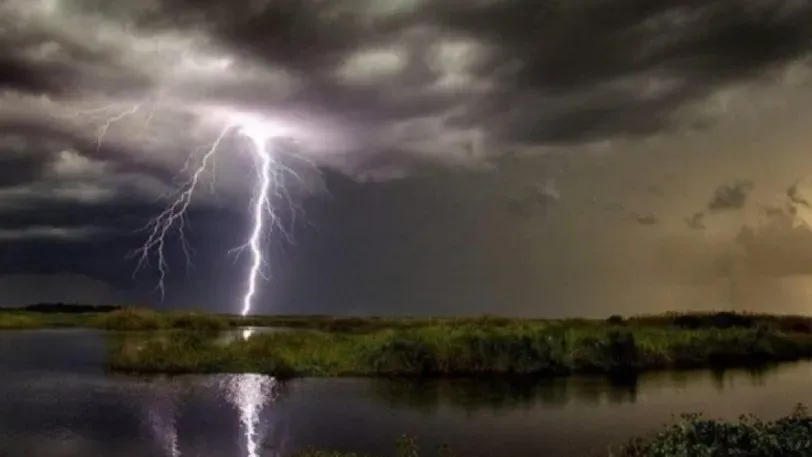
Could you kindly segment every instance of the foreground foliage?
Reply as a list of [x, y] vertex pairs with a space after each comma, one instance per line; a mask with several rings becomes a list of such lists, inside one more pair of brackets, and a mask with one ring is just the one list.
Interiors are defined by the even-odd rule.
[[[704, 419], [699, 415], [685, 415], [678, 423], [668, 426], [649, 437], [633, 439], [629, 444], [608, 455], [612, 457], [802, 457], [812, 455], [812, 418], [804, 407], [799, 406], [792, 414], [774, 421], [764, 421], [751, 416], [743, 417], [734, 422]], [[396, 457], [445, 456], [455, 455], [443, 447], [434, 452], [421, 452], [414, 440], [403, 437], [397, 444], [392, 455]], [[297, 457], [363, 457], [359, 454], [313, 449], [298, 453]]]
[[364, 332], [284, 331], [258, 334], [246, 340], [238, 339], [228, 342], [197, 332], [172, 332], [144, 337], [140, 335], [114, 340], [110, 355], [110, 367], [116, 370], [150, 373], [258, 372], [279, 376], [409, 376], [432, 377], [498, 375], [542, 375], [551, 376], [584, 373], [628, 374], [645, 370], [745, 366], [812, 357], [812, 336], [804, 333], [789, 333], [768, 327], [683, 329], [674, 327], [608, 325], [604, 323], [530, 322], [516, 321], [506, 325], [492, 325], [486, 322], [437, 324], [411, 328], [397, 328]]
[[615, 456], [620, 457], [725, 457], [729, 456], [756, 457], [798, 457], [812, 455], [812, 418], [805, 407], [799, 404], [795, 411], [789, 416], [773, 421], [764, 421], [752, 416], [743, 416], [736, 422], [732, 422], [704, 419], [699, 415], [684, 415], [683, 420], [649, 437], [634, 440]]

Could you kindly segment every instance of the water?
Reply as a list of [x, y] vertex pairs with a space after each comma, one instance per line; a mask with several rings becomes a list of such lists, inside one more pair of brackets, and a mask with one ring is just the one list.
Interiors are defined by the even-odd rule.
[[0, 332], [0, 457], [150, 457], [154, 456], [243, 457], [254, 453], [263, 457], [286, 455], [309, 445], [391, 456], [396, 439], [403, 433], [415, 436], [424, 450], [445, 442], [459, 455], [572, 456], [586, 455], [653, 430], [679, 413], [702, 411], [713, 417], [733, 418], [749, 412], [768, 418], [788, 414], [796, 402], [812, 403], [812, 363], [789, 364], [764, 372], [700, 372], [644, 376], [634, 385], [614, 385], [606, 380], [585, 378], [520, 384], [499, 382], [449, 381], [420, 383], [356, 379], [307, 379], [276, 386], [268, 377], [246, 375], [133, 378], [105, 374], [103, 338], [97, 333], [81, 330]]

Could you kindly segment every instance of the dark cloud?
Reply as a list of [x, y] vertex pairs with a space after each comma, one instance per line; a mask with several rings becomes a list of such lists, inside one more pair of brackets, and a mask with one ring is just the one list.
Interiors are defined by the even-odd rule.
[[805, 198], [800, 195], [799, 190], [799, 182], [797, 181], [789, 186], [786, 191], [786, 195], [792, 205], [801, 206], [808, 208], [810, 208], [810, 204]]
[[571, 6], [560, 3], [495, 2], [485, 7], [474, 7], [461, 11], [456, 4], [441, 5], [441, 23], [469, 36], [485, 36], [500, 48], [489, 68], [494, 69], [511, 61], [521, 62], [520, 71], [499, 78], [501, 91], [481, 102], [490, 115], [510, 113], [504, 134], [508, 138], [515, 134], [528, 141], [578, 141], [622, 134], [644, 134], [671, 127], [673, 110], [689, 101], [703, 97], [723, 85], [750, 77], [809, 51], [811, 34], [808, 25], [800, 14], [808, 14], [812, 7], [804, 3], [798, 11], [788, 12], [785, 2], [765, 2], [750, 7], [738, 1], [708, 2], [683, 1], [654, 3], [630, 0]]
[[639, 215], [636, 217], [636, 221], [641, 225], [656, 225], [659, 221], [656, 216], [649, 214], [645, 214], [647, 215]]
[[761, 209], [767, 218], [782, 217], [784, 214], [784, 208], [779, 207], [775, 206], [766, 206]]
[[[299, 304], [421, 301], [429, 309], [441, 297], [455, 297], [482, 309], [500, 297], [494, 290], [516, 290], [515, 301], [525, 303], [516, 284], [556, 283], [600, 275], [583, 266], [589, 256], [629, 259], [620, 241], [603, 243], [600, 238], [620, 226], [650, 237], [671, 222], [672, 183], [640, 189], [627, 201], [614, 203], [594, 219], [578, 203], [607, 191], [601, 186], [619, 171], [590, 170], [577, 179], [550, 170], [558, 165], [573, 171], [569, 158], [596, 150], [625, 151], [628, 141], [714, 129], [719, 118], [718, 95], [732, 88], [742, 89], [731, 97], [750, 105], [753, 94], [784, 87], [783, 71], [812, 51], [812, 3], [775, 1], [621, 0], [585, 4], [530, 0], [393, 2], [292, 0], [248, 2], [171, 0], [145, 2], [84, 0], [71, 2], [8, 0], [0, 5], [0, 213], [1, 273], [78, 273], [121, 286], [131, 281], [155, 282], [154, 270], [133, 281], [133, 251], [146, 237], [139, 229], [175, 195], [208, 146], [236, 113], [278, 127], [297, 144], [278, 153], [280, 163], [291, 167], [292, 202], [284, 201], [283, 222], [304, 227], [295, 246], [283, 255], [286, 268], [274, 269], [273, 295], [292, 310]], [[177, 238], [170, 239], [171, 282], [212, 306], [234, 290], [244, 258], [231, 265], [226, 251], [244, 241], [248, 200], [256, 182], [252, 163], [238, 134], [225, 139], [214, 172], [205, 174], [185, 224], [198, 270], [187, 276], [179, 273], [185, 263]], [[702, 229], [713, 212], [745, 207], [754, 184], [736, 181], [718, 188], [707, 208], [684, 220], [689, 229]], [[792, 212], [806, 204], [796, 183], [786, 191]], [[315, 224], [294, 217], [303, 205]], [[330, 193], [324, 201], [301, 196], [325, 191]], [[685, 214], [704, 201], [692, 201], [679, 208]], [[643, 165], [635, 164], [635, 179], [647, 175]], [[550, 241], [537, 247], [529, 234]], [[369, 287], [365, 301], [354, 295]]]
[[720, 185], [714, 192], [714, 194], [707, 206], [708, 211], [713, 211], [736, 210], [744, 207], [750, 194], [755, 187], [752, 181], [743, 179], [739, 179], [727, 184]]
[[[178, 47], [185, 46], [170, 34], [205, 32], [212, 44], [260, 73], [266, 69], [285, 73], [298, 89], [286, 92], [273, 90], [269, 72], [251, 81], [203, 80], [204, 93], [190, 83], [180, 90], [191, 96], [219, 100], [243, 106], [268, 107], [284, 110], [306, 107], [310, 115], [333, 119], [360, 129], [367, 138], [359, 148], [369, 152], [414, 151], [407, 143], [416, 139], [442, 144], [448, 129], [481, 130], [502, 148], [512, 143], [577, 143], [621, 136], [647, 135], [690, 125], [702, 119], [692, 118], [683, 126], [675, 111], [735, 82], [758, 77], [810, 51], [812, 33], [805, 18], [812, 14], [812, 6], [805, 3], [719, 1], [671, 0], [654, 4], [637, 0], [621, 0], [573, 6], [557, 2], [500, 1], [483, 4], [452, 2], [405, 3], [384, 8], [356, 2], [322, 2], [289, 0], [237, 6], [223, 1], [164, 0], [139, 9], [115, 1], [105, 4], [77, 3], [68, 14], [96, 11], [111, 24], [128, 23], [134, 40], [164, 39]], [[68, 85], [99, 90], [162, 84], [158, 61], [139, 69], [111, 49], [83, 49], [79, 40], [69, 41], [57, 32], [28, 32], [27, 47], [57, 42], [61, 55], [47, 60], [77, 81]], [[35, 82], [44, 64], [30, 52], [9, 65], [7, 84]], [[390, 137], [385, 130], [395, 122], [415, 122], [426, 117], [438, 119], [442, 131], [421, 124], [400, 136]], [[122, 35], [115, 46], [126, 46], [127, 38]], [[437, 154], [454, 154], [454, 150], [433, 151]]]
[[706, 228], [704, 223], [705, 215], [703, 212], [698, 212], [687, 218], [685, 218], [685, 222], [688, 227], [692, 229], [702, 229]]
[[554, 179], [550, 178], [544, 182], [525, 186], [518, 192], [518, 195], [508, 198], [508, 211], [515, 216], [524, 217], [545, 216], [561, 198], [560, 192]]
[[7, 55], [4, 56], [2, 48], [0, 48], [0, 88], [11, 88], [22, 91], [35, 93], [48, 92], [52, 92], [55, 88], [44, 79], [41, 73], [37, 71], [38, 69], [32, 67], [29, 63], [15, 59]]
[[41, 157], [29, 152], [18, 154], [13, 154], [8, 151], [0, 151], [0, 178], [0, 187], [14, 186], [20, 184], [27, 184], [33, 182], [41, 175], [43, 166], [43, 161]]

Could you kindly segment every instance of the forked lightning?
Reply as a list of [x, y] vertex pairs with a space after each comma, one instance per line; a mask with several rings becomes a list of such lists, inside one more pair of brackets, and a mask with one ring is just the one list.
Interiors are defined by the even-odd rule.
[[[189, 172], [189, 178], [183, 182], [169, 205], [144, 227], [148, 234], [146, 241], [135, 253], [138, 260], [137, 271], [150, 263], [150, 259], [155, 255], [158, 274], [157, 288], [163, 300], [165, 293], [165, 282], [169, 268], [169, 263], [164, 252], [170, 235], [177, 233], [189, 267], [191, 255], [190, 247], [184, 235], [187, 213], [204, 174], [213, 170], [216, 156], [223, 151], [222, 144], [229, 135], [236, 134], [246, 139], [257, 170], [257, 181], [250, 206], [251, 214], [251, 229], [246, 241], [237, 251], [249, 250], [251, 259], [241, 303], [240, 315], [245, 316], [251, 314], [258, 289], [258, 280], [263, 277], [263, 268], [266, 264], [263, 243], [269, 229], [276, 227], [283, 228], [273, 204], [273, 197], [285, 197], [291, 202], [285, 190], [282, 175], [286, 172], [298, 178], [296, 174], [276, 160], [276, 151], [268, 150], [273, 147], [272, 140], [281, 135], [269, 122], [265, 122], [261, 116], [239, 113], [229, 113], [226, 117], [224, 126], [212, 143], [201, 151], [192, 152], [186, 162], [183, 172]], [[104, 116], [97, 128], [97, 146], [101, 147], [104, 138], [111, 126], [137, 114], [146, 108], [146, 102], [123, 107], [109, 106], [77, 113], [70, 117], [92, 119], [98, 116]], [[154, 112], [154, 106], [147, 115], [145, 122], [149, 122]], [[280, 230], [288, 238], [287, 231]]]

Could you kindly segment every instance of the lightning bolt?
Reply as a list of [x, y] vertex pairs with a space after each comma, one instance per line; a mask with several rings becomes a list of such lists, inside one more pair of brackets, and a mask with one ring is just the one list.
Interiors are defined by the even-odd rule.
[[153, 397], [154, 402], [148, 402], [144, 405], [147, 409], [146, 414], [146, 420], [152, 433], [160, 442], [167, 457], [181, 457], [176, 419], [178, 412], [178, 407], [175, 401], [176, 394], [172, 389], [172, 385], [166, 385], [161, 382], [157, 384], [158, 390]]
[[[277, 160], [273, 139], [283, 135], [261, 116], [241, 113], [229, 113], [225, 123], [213, 141], [190, 153], [180, 173], [189, 176], [169, 199], [165, 209], [140, 229], [147, 233], [146, 241], [132, 254], [137, 260], [134, 275], [154, 261], [158, 274], [156, 289], [162, 301], [165, 297], [165, 285], [170, 266], [165, 252], [170, 236], [177, 235], [186, 260], [187, 271], [192, 268], [192, 248], [185, 236], [188, 212], [204, 176], [210, 174], [211, 191], [214, 191], [214, 170], [216, 157], [223, 152], [223, 143], [230, 136], [235, 134], [247, 140], [249, 152], [255, 163], [257, 181], [250, 204], [251, 228], [245, 243], [228, 252], [249, 252], [251, 257], [240, 306], [240, 316], [247, 316], [252, 312], [256, 298], [260, 279], [269, 279], [264, 273], [266, 265], [264, 242], [272, 228], [278, 228], [288, 241], [293, 242], [289, 232], [285, 229], [274, 205], [274, 198], [284, 198], [293, 210], [293, 223], [299, 206], [295, 205], [286, 190], [284, 176], [289, 174], [301, 181], [300, 176], [289, 167]], [[142, 125], [145, 130], [155, 114], [155, 106], [147, 100], [130, 105], [114, 104], [70, 114], [71, 119], [88, 119], [97, 125], [96, 132], [97, 148], [101, 148], [105, 137], [114, 125], [131, 117], [144, 116]], [[249, 329], [242, 335], [246, 338], [252, 333]]]
[[[137, 271], [149, 264], [150, 254], [154, 252], [157, 257], [157, 268], [159, 275], [157, 288], [163, 301], [165, 294], [165, 281], [168, 270], [168, 263], [165, 256], [166, 239], [176, 228], [178, 233], [187, 264], [187, 269], [191, 269], [191, 248], [185, 236], [186, 215], [202, 176], [212, 163], [221, 143], [234, 127], [226, 126], [219, 134], [215, 140], [205, 151], [199, 163], [193, 170], [189, 179], [181, 185], [178, 195], [159, 215], [148, 223], [144, 228], [149, 233], [146, 242], [135, 252], [138, 258]], [[182, 173], [190, 167], [194, 153], [187, 160]]]
[[[191, 268], [191, 251], [190, 246], [184, 235], [186, 222], [186, 215], [198, 188], [202, 176], [213, 164], [215, 157], [221, 150], [221, 144], [228, 135], [235, 132], [248, 140], [250, 152], [255, 161], [258, 180], [250, 208], [252, 227], [246, 243], [231, 251], [249, 250], [251, 258], [241, 305], [240, 316], [246, 316], [251, 313], [258, 288], [258, 283], [261, 278], [267, 278], [263, 273], [263, 268], [266, 264], [263, 241], [269, 228], [275, 226], [281, 226], [278, 215], [273, 206], [272, 199], [274, 192], [286, 195], [279, 175], [284, 171], [291, 171], [286, 167], [279, 166], [268, 146], [270, 141], [275, 136], [273, 130], [259, 121], [248, 116], [236, 116], [233, 120], [222, 129], [217, 137], [205, 151], [177, 196], [164, 210], [145, 227], [149, 232], [147, 240], [138, 251], [139, 262], [137, 270], [149, 263], [151, 253], [156, 253], [159, 278], [157, 286], [163, 300], [165, 293], [165, 281], [168, 270], [168, 263], [164, 253], [168, 236], [176, 229], [179, 235], [182, 248], [187, 262], [187, 269]], [[187, 160], [186, 168], [190, 167], [191, 160]], [[249, 331], [244, 337], [251, 336]], [[266, 225], [266, 216], [270, 219]]]
[[[250, 313], [257, 290], [257, 281], [262, 272], [262, 268], [264, 261], [262, 245], [262, 236], [264, 232], [264, 215], [266, 211], [272, 218], [272, 222], [277, 219], [270, 203], [270, 195], [272, 180], [272, 175], [274, 168], [274, 160], [266, 148], [268, 139], [267, 133], [261, 129], [242, 127], [242, 134], [248, 137], [253, 145], [252, 150], [259, 162], [258, 168], [259, 184], [254, 198], [253, 215], [253, 227], [247, 244], [251, 252], [252, 259], [248, 276], [248, 282], [242, 305], [241, 316], [246, 316]], [[249, 331], [244, 337], [251, 336]]]

